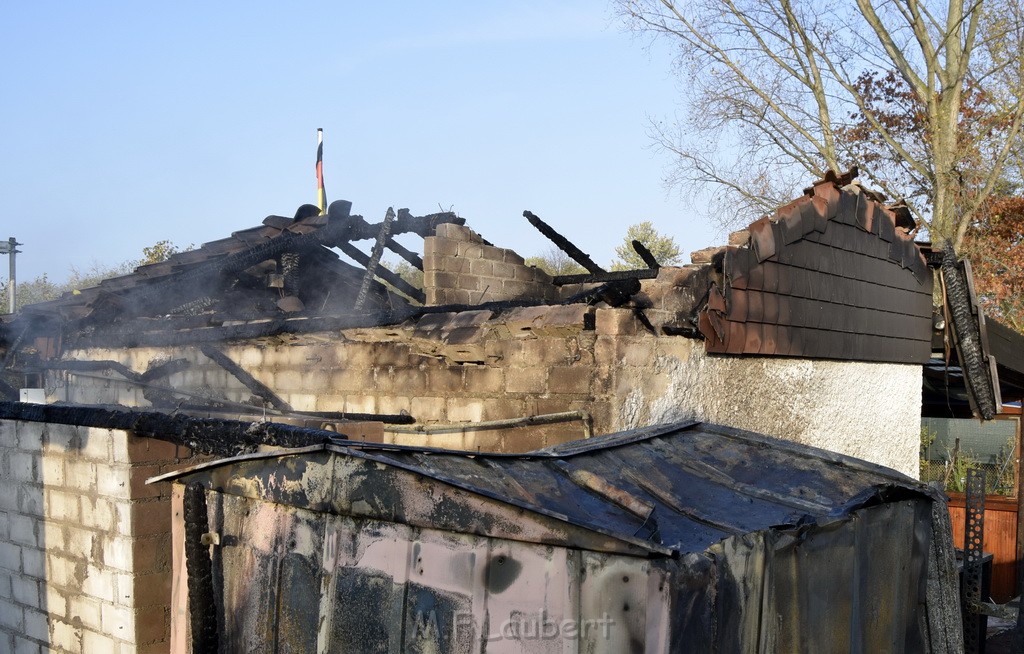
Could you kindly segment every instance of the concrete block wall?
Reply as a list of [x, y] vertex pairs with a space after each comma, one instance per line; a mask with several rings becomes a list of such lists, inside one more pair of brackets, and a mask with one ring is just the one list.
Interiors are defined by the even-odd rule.
[[[425, 315], [418, 322], [386, 327], [347, 330], [341, 334], [295, 336], [285, 345], [279, 339], [235, 344], [221, 348], [229, 357], [298, 410], [412, 415], [422, 427], [447, 427], [434, 433], [385, 430], [385, 442], [482, 451], [526, 451], [585, 436], [584, 421], [496, 430], [474, 429], [473, 423], [581, 410], [590, 416], [593, 433], [600, 434], [684, 418], [696, 418], [747, 429], [864, 458], [916, 476], [920, 417], [920, 366], [910, 365], [749, 357], [707, 357], [700, 340], [649, 333], [630, 308], [594, 308], [579, 304], [515, 308], [498, 314], [487, 310]], [[169, 380], [186, 391], [219, 392], [237, 401], [250, 392], [193, 347], [170, 352], [145, 349], [89, 352], [99, 358], [114, 358], [141, 373], [159, 356], [188, 357], [193, 366]], [[676, 268], [643, 285], [647, 311], [675, 316], [674, 293], [662, 292], [687, 272]], [[79, 388], [79, 401], [93, 401]]]
[[189, 453], [163, 441], [135, 437], [121, 431], [0, 420], [0, 463], [4, 468], [0, 488], [0, 652], [131, 653], [167, 652], [169, 640], [170, 556], [170, 487], [144, 485], [145, 479], [186, 463]]
[[558, 297], [558, 290], [551, 282], [551, 277], [537, 267], [525, 265], [523, 258], [511, 250], [486, 244], [483, 239], [469, 228], [453, 224], [444, 224], [437, 226], [435, 236], [424, 238], [424, 288], [427, 305], [434, 306], [448, 304], [479, 304], [483, 302], [529, 298], [552, 301]]

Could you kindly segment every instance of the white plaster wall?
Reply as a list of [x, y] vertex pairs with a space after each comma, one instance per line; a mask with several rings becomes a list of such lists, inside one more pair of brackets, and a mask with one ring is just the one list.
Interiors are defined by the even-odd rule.
[[745, 429], [868, 460], [895, 469], [917, 479], [919, 472], [919, 453], [922, 371], [919, 365], [793, 359], [770, 357], [735, 357], [707, 355], [700, 340], [660, 338], [657, 345], [652, 369], [616, 364], [617, 414], [622, 429], [692, 418]]

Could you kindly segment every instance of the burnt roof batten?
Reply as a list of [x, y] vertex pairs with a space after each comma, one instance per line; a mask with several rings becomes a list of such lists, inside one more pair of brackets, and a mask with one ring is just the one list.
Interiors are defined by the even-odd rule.
[[366, 266], [366, 272], [363, 278], [361, 286], [355, 302], [355, 309], [358, 311], [362, 309], [365, 303], [370, 284], [377, 271], [386, 241], [389, 237], [392, 225], [395, 219], [395, 213], [392, 207], [389, 207], [380, 228], [368, 262]]

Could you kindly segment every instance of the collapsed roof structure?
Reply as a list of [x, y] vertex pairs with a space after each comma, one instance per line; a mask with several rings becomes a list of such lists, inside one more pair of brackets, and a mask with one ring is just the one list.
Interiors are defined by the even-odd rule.
[[[198, 454], [250, 457], [188, 472], [214, 507], [224, 471], [252, 481], [280, 463], [282, 478], [325, 457], [343, 468], [373, 460], [373, 470], [412, 473], [424, 489], [414, 502], [505, 494], [504, 519], [557, 519], [572, 525], [573, 539], [594, 531], [618, 542], [631, 567], [662, 556], [670, 567], [689, 554], [704, 556], [713, 542], [799, 536], [805, 526], [827, 532], [832, 521], [896, 511], [908, 539], [906, 589], [937, 559], [920, 554], [945, 538], [935, 532], [934, 496], [907, 478], [824, 453], [829, 450], [915, 475], [919, 461], [922, 370], [950, 385], [931, 389], [955, 400], [955, 363], [975, 354], [962, 406], [985, 413], [984, 388], [1005, 401], [1024, 387], [999, 382], [1019, 369], [991, 335], [1004, 335], [950, 292], [948, 306], [933, 310], [933, 270], [945, 260], [914, 241], [909, 214], [843, 176], [829, 174], [780, 211], [731, 236], [730, 245], [695, 253], [691, 266], [663, 266], [638, 244], [647, 269], [607, 272], [531, 211], [524, 216], [588, 271], [581, 275], [553, 276], [527, 264], [519, 254], [488, 242], [451, 212], [420, 216], [388, 210], [382, 223], [370, 224], [339, 200], [324, 214], [306, 204], [292, 218], [271, 216], [258, 226], [4, 319], [0, 326], [0, 436], [7, 425], [38, 437], [38, 449], [21, 451], [22, 436], [11, 437], [18, 455], [41, 458], [32, 470], [64, 469], [90, 439], [113, 439], [96, 457], [128, 455], [111, 466], [157, 473], [182, 464], [180, 449], [156, 465], [149, 451], [136, 463], [131, 445], [142, 436]], [[475, 500], [455, 513], [408, 526], [462, 536], [483, 509]], [[341, 475], [324, 485], [288, 486], [293, 509], [321, 511], [309, 498], [313, 492], [347, 493]], [[242, 548], [211, 516], [191, 521], [204, 547]], [[62, 538], [59, 557], [92, 563], [93, 544], [125, 536], [98, 530], [86, 547]], [[384, 502], [357, 516], [339, 509], [314, 530], [341, 516], [404, 525], [397, 506]], [[424, 273], [421, 289], [380, 264], [387, 249]], [[33, 475], [29, 487], [68, 496], [69, 478]], [[17, 511], [35, 516], [51, 505], [21, 492]], [[672, 467], [662, 486], [637, 478], [637, 467], [657, 469]], [[47, 404], [17, 403], [19, 386], [43, 389]], [[132, 476], [126, 502], [156, 503]], [[683, 565], [672, 592], [704, 583]], [[422, 256], [394, 240], [403, 232], [423, 237]], [[689, 451], [698, 444], [732, 453], [726, 462]], [[777, 524], [774, 503], [806, 513]], [[479, 537], [549, 545], [505, 533], [472, 533]], [[708, 538], [683, 547], [668, 530]], [[859, 481], [834, 497], [822, 488], [855, 478]], [[749, 505], [765, 509], [747, 523], [735, 522]], [[244, 494], [248, 501], [288, 503], [261, 492]], [[607, 519], [603, 526], [579, 523], [594, 509]], [[844, 546], [867, 547], [868, 540], [850, 531]], [[909, 603], [887, 625], [901, 633]], [[267, 448], [310, 448], [272, 456], [259, 452]], [[697, 630], [718, 628], [705, 616], [692, 623]], [[819, 583], [816, 573], [800, 579], [804, 591]], [[661, 506], [657, 524], [638, 515]], [[95, 474], [86, 491], [92, 498], [102, 485]], [[943, 319], [965, 305], [967, 320]], [[924, 596], [909, 592], [897, 602], [920, 602]], [[664, 434], [634, 430], [672, 424]], [[221, 567], [223, 585], [240, 572]], [[799, 621], [825, 618], [800, 609]], [[371, 241], [369, 253], [354, 247], [356, 241]], [[932, 358], [948, 344], [945, 361]], [[693, 485], [675, 483], [694, 473]]]

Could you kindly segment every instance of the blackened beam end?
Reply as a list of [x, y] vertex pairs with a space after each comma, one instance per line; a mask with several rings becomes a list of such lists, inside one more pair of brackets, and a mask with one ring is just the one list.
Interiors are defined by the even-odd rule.
[[571, 258], [586, 269], [591, 274], [597, 274], [607, 272], [592, 260], [587, 254], [583, 252], [567, 239], [552, 228], [537, 216], [528, 210], [524, 210], [523, 215], [538, 230]]
[[631, 244], [633, 249], [641, 258], [648, 267], [648, 268], [656, 270], [660, 268], [660, 265], [654, 256], [646, 246], [638, 240], [632, 240]]

